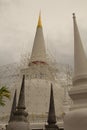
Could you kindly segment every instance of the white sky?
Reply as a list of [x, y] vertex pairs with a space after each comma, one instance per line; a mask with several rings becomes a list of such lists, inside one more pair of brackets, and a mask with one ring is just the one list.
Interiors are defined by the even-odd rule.
[[56, 59], [58, 62], [72, 63], [73, 55], [73, 28], [72, 13], [74, 12], [76, 13], [77, 21], [79, 28], [82, 40], [83, 41], [85, 50], [87, 50], [87, 4], [87, 0], [0, 0], [0, 65], [8, 64], [10, 63], [19, 61], [21, 56], [25, 51], [30, 52], [32, 47], [35, 35], [38, 18], [39, 12], [41, 8], [42, 15], [42, 19], [44, 36], [46, 44], [46, 46], [48, 49]]

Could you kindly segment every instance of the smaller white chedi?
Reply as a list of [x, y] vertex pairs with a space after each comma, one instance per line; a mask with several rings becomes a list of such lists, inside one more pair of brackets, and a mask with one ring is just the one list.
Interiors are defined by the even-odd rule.
[[87, 61], [86, 57], [82, 44], [80, 36], [77, 25], [76, 21], [75, 14], [73, 14], [74, 30], [74, 70], [73, 83], [73, 87], [69, 92], [69, 94], [73, 101], [73, 105], [71, 107], [71, 111], [65, 115], [64, 122], [64, 130], [87, 130]]

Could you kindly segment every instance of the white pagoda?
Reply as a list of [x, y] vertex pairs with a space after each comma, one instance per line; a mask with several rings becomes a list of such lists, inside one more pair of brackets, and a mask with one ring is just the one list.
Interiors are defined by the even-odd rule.
[[27, 89], [26, 91], [27, 103], [26, 101], [27, 109], [27, 110], [31, 116], [34, 122], [34, 119], [39, 120], [45, 121], [47, 117], [48, 110], [50, 97], [50, 86], [51, 82], [53, 84], [54, 94], [55, 105], [56, 113], [57, 117], [58, 117], [62, 116], [63, 110], [63, 99], [64, 91], [62, 87], [61, 87], [59, 82], [56, 78], [55, 75], [57, 70], [49, 64], [47, 57], [46, 51], [44, 38], [43, 33], [43, 31], [41, 19], [41, 13], [39, 16], [38, 23], [36, 31], [36, 33], [33, 46], [32, 51], [29, 62], [26, 68], [21, 69], [21, 71], [20, 75], [22, 76], [24, 73], [26, 77], [26, 79], [25, 83], [27, 87], [25, 88]]
[[73, 104], [72, 109], [85, 108], [87, 107], [87, 59], [82, 43], [79, 32], [76, 21], [75, 14], [73, 14], [74, 31], [74, 72], [73, 79], [72, 83], [73, 81], [73, 86], [71, 90], [70, 89], [69, 94], [73, 101]]
[[72, 106], [71, 107], [70, 112], [67, 114], [66, 115], [64, 121], [64, 129], [67, 130], [87, 130], [87, 60], [86, 56], [82, 43], [79, 32], [77, 25], [76, 20], [75, 14], [73, 14], [74, 31], [74, 74], [73, 79], [72, 83], [73, 81], [73, 86], [69, 92], [69, 94], [73, 102]]

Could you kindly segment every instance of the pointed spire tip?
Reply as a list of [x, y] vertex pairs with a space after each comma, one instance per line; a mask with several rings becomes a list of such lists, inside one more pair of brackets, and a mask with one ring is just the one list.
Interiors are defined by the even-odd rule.
[[75, 14], [75, 13], [72, 14], [73, 16], [74, 19], [76, 17]]
[[25, 109], [25, 75], [23, 75], [21, 87], [19, 97], [18, 103], [18, 107], [16, 108], [21, 109]]
[[47, 120], [48, 124], [55, 124], [56, 122], [55, 108], [54, 101], [53, 88], [52, 82], [51, 84], [50, 97], [49, 111], [48, 114], [48, 122]]
[[9, 122], [13, 121], [14, 119], [14, 113], [16, 110], [16, 100], [17, 96], [16, 92], [17, 94], [17, 89], [15, 89], [13, 101], [11, 110]]
[[42, 27], [41, 16], [41, 9], [39, 15], [38, 23], [37, 27]]

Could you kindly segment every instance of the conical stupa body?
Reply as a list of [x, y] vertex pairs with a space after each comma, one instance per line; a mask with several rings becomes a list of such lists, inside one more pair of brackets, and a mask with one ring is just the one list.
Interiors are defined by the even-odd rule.
[[82, 44], [78, 29], [76, 22], [75, 14], [73, 14], [74, 26], [74, 72], [73, 87], [69, 92], [70, 97], [72, 98], [73, 103], [71, 107], [70, 112], [69, 112], [65, 115], [64, 122], [64, 130], [86, 130], [87, 128], [87, 122], [86, 124], [87, 120], [87, 61], [86, 57]]
[[12, 109], [11, 110], [9, 122], [12, 122], [10, 121], [14, 120], [14, 113], [16, 110], [16, 104], [17, 106], [16, 101], [17, 103], [16, 99], [17, 101], [17, 95], [16, 97], [17, 93], [15, 89], [15, 92], [12, 105]]
[[73, 88], [71, 88], [71, 90], [69, 92], [70, 97], [72, 98], [73, 102], [74, 103], [73, 108], [76, 107], [74, 108], [78, 107], [76, 108], [81, 107], [86, 107], [87, 105], [87, 100], [86, 102], [87, 98], [87, 60], [86, 56], [81, 40], [79, 32], [77, 25], [75, 16], [73, 17], [74, 29], [74, 69], [73, 84]]
[[37, 28], [35, 37], [32, 51], [30, 61], [30, 65], [32, 63], [36, 64], [41, 63], [45, 63], [45, 65], [47, 61], [46, 60], [46, 56], [45, 43], [43, 35], [43, 32], [41, 20], [41, 13], [39, 16]]
[[54, 100], [53, 91], [53, 87], [51, 83], [51, 87], [50, 98], [50, 102], [49, 107], [48, 118], [47, 123], [49, 124], [45, 125], [45, 130], [59, 130], [58, 126], [55, 124], [57, 123], [56, 120], [55, 109]]
[[38, 61], [40, 63], [46, 63], [46, 53], [44, 41], [43, 32], [42, 27], [37, 27], [36, 35], [35, 36], [34, 43], [31, 56], [30, 61], [30, 63], [36, 63], [37, 65]]

